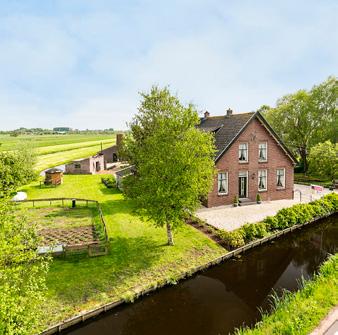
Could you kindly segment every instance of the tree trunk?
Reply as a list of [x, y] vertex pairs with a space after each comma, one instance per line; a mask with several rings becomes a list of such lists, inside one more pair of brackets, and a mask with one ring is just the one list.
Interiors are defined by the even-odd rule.
[[167, 230], [168, 244], [169, 246], [173, 246], [174, 244], [172, 229], [170, 223], [167, 223], [166, 226]]
[[299, 149], [303, 164], [304, 174], [306, 175], [308, 169], [307, 158], [307, 152], [306, 147], [305, 149], [304, 147]]

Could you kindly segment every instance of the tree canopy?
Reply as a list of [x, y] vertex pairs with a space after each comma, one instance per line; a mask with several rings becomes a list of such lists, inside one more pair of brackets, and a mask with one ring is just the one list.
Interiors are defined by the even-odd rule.
[[126, 179], [124, 186], [126, 195], [135, 200], [139, 213], [150, 219], [159, 227], [167, 226], [168, 244], [173, 245], [172, 228], [179, 226], [186, 217], [198, 207], [201, 197], [207, 194], [212, 184], [214, 169], [214, 156], [215, 152], [212, 135], [200, 131], [196, 126], [199, 122], [198, 114], [192, 105], [183, 106], [177, 97], [172, 95], [167, 88], [161, 89], [154, 86], [149, 93], [142, 93], [142, 101], [137, 114], [130, 125], [131, 133], [124, 141], [124, 151], [126, 156], [135, 169], [135, 174]]
[[330, 178], [330, 180], [334, 181], [334, 179], [338, 177], [338, 144], [334, 144], [327, 140], [326, 142], [318, 144], [311, 149], [309, 156], [309, 171], [315, 175], [325, 178]]
[[15, 335], [30, 335], [38, 332], [38, 324], [42, 315], [41, 304], [44, 299], [45, 283], [45, 278], [48, 265], [48, 259], [37, 254], [37, 247], [39, 242], [39, 238], [33, 225], [28, 224], [23, 216], [15, 215], [11, 205], [3, 199], [0, 202], [0, 311], [0, 334]]
[[16, 188], [20, 186], [28, 183], [36, 178], [36, 173], [33, 168], [36, 160], [36, 156], [34, 150], [27, 144], [20, 144], [16, 149], [10, 152], [0, 152], [0, 197], [8, 194], [16, 190]]
[[310, 91], [300, 90], [293, 94], [287, 95], [278, 100], [275, 108], [271, 108], [262, 105], [261, 109], [265, 114], [267, 119], [272, 126], [291, 150], [302, 158], [305, 172], [307, 171], [307, 157], [310, 148], [320, 142], [328, 140], [336, 144], [338, 117], [337, 109], [338, 93], [338, 80], [334, 77], [329, 77], [325, 82], [313, 87]]

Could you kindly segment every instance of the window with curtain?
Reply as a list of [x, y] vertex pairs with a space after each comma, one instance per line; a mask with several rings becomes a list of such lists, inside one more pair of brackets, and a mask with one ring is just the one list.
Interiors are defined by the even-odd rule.
[[262, 161], [267, 161], [267, 143], [265, 142], [263, 143], [259, 143], [259, 161], [264, 162]]
[[228, 173], [226, 172], [222, 172], [218, 173], [218, 193], [221, 194], [227, 194], [228, 192]]
[[259, 191], [263, 191], [267, 190], [267, 170], [259, 170], [258, 173], [258, 187]]
[[242, 162], [247, 162], [248, 160], [248, 144], [246, 143], [243, 143], [239, 144], [239, 161]]
[[279, 169], [277, 169], [277, 187], [280, 188], [284, 188], [285, 186], [285, 169], [283, 168]]

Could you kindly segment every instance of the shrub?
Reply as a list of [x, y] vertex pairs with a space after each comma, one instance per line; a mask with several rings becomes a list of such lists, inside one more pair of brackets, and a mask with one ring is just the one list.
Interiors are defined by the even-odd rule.
[[256, 202], [259, 203], [261, 202], [261, 195], [258, 193], [257, 192], [256, 198]]
[[237, 248], [242, 246], [245, 245], [244, 237], [242, 231], [240, 230], [236, 230], [231, 232], [223, 231], [219, 232], [218, 235], [221, 239], [223, 239], [228, 246], [232, 248]]
[[108, 177], [103, 177], [101, 178], [101, 182], [108, 188], [115, 188], [116, 186], [116, 181], [114, 176], [110, 176]]
[[246, 243], [247, 243], [257, 238], [261, 238], [267, 235], [266, 225], [262, 222], [258, 222], [260, 223], [248, 224], [246, 224], [241, 227], [240, 229], [244, 238]]
[[270, 232], [287, 228], [296, 225], [305, 223], [315, 218], [332, 213], [337, 211], [338, 205], [338, 194], [334, 193], [331, 193], [320, 199], [307, 204], [297, 204], [289, 208], [280, 209], [275, 216], [268, 216], [262, 222], [251, 224], [245, 224], [240, 228], [231, 232], [220, 231], [216, 234], [227, 243], [232, 248], [237, 248], [242, 246], [246, 243], [250, 242], [258, 238], [262, 238]]

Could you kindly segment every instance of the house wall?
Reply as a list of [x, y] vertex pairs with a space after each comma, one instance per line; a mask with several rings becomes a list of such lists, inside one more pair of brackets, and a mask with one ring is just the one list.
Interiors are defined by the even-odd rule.
[[[104, 157], [103, 155], [99, 155], [95, 157], [91, 157], [84, 159], [80, 161], [73, 162], [69, 164], [66, 164], [65, 168], [65, 172], [68, 174], [95, 174], [96, 172], [96, 162], [100, 163], [100, 171], [104, 170]], [[76, 169], [75, 165], [80, 163], [81, 167]]]
[[105, 163], [113, 163], [114, 161], [114, 155], [115, 153], [117, 159], [118, 157], [118, 149], [117, 145], [114, 145], [114, 146], [107, 148], [101, 151], [101, 152], [104, 156], [104, 159]]
[[[239, 189], [238, 180], [240, 171], [248, 171], [248, 198], [255, 202], [257, 193], [261, 195], [261, 201], [285, 199], [291, 199], [293, 196], [293, 184], [294, 180], [293, 169], [293, 163], [280, 146], [279, 144], [261, 124], [257, 119], [253, 119], [239, 137], [216, 163], [216, 168], [218, 172], [228, 172], [228, 195], [218, 195], [218, 188], [217, 175], [215, 176], [213, 188], [207, 198], [206, 205], [209, 207], [232, 204], [235, 196], [239, 194]], [[258, 170], [267, 169], [267, 191], [258, 191]], [[248, 163], [240, 163], [238, 158], [239, 144], [244, 142], [248, 144]], [[277, 178], [276, 173], [276, 168], [285, 168], [285, 189], [278, 189], [276, 185]], [[267, 142], [267, 162], [263, 163], [258, 161], [258, 147], [260, 142]]]

